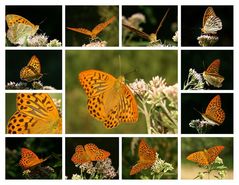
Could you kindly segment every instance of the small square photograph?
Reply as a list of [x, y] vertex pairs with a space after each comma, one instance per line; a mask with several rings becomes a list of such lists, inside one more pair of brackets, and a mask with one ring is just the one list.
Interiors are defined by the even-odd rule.
[[199, 46], [203, 47], [212, 46], [233, 46], [233, 39], [234, 41], [233, 33], [234, 35], [233, 28], [234, 30], [233, 21], [234, 17], [233, 16], [233, 6], [224, 5], [216, 6], [181, 6], [181, 35], [182, 39], [181, 40], [182, 46]]
[[6, 89], [13, 90], [62, 90], [62, 51], [60, 50], [6, 50]]
[[72, 134], [75, 133], [81, 133], [116, 134], [120, 133], [177, 134], [178, 111], [177, 100], [178, 93], [177, 76], [177, 51], [163, 50], [165, 51], [141, 50], [103, 50], [85, 51], [68, 50], [66, 53], [66, 133]]
[[119, 139], [110, 137], [105, 138], [93, 137], [89, 138], [85, 137], [79, 138], [73, 137], [75, 138], [66, 138], [66, 160], [65, 158], [66, 163], [65, 168], [66, 178], [70, 180], [84, 180], [91, 179], [89, 180], [97, 179], [95, 180], [112, 179], [119, 179]]
[[6, 161], [5, 165], [6, 167], [5, 171], [6, 175], [6, 179], [23, 179], [27, 180], [34, 179], [62, 179], [62, 138], [45, 138], [47, 137], [42, 138], [30, 137], [32, 138], [20, 137], [15, 137], [13, 138], [6, 138], [6, 149], [5, 153]]
[[7, 93], [5, 99], [6, 97], [6, 133], [9, 134], [62, 134], [62, 98], [61, 94], [33, 93]]
[[202, 180], [222, 180], [233, 179], [234, 174], [233, 165], [234, 160], [233, 159], [233, 137], [225, 137], [221, 138], [217, 137], [206, 137], [202, 138], [196, 137], [181, 138], [181, 179]]
[[177, 138], [166, 138], [161, 137], [159, 138], [153, 137], [155, 138], [122, 138], [122, 179], [137, 179], [146, 180], [150, 179], [154, 180], [165, 179], [177, 179], [177, 158], [178, 160], [177, 153]]
[[233, 93], [193, 93], [189, 94], [189, 93], [181, 94], [181, 132], [184, 134], [233, 134], [234, 129], [233, 120]]
[[119, 46], [119, 7], [117, 6], [66, 6], [66, 20], [65, 24], [66, 26], [65, 30], [66, 34], [66, 46], [71, 46], [94, 47], [118, 46]]
[[62, 46], [62, 6], [14, 6], [10, 5], [6, 7], [6, 24], [5, 28], [6, 36], [6, 41], [5, 46], [27, 47], [58, 47]]
[[181, 53], [181, 89], [184, 90], [233, 90], [234, 79], [233, 78], [233, 50], [182, 50]]
[[173, 47], [177, 46], [178, 38], [178, 34], [177, 11], [177, 6], [122, 6], [122, 46], [138, 46], [161, 47]]

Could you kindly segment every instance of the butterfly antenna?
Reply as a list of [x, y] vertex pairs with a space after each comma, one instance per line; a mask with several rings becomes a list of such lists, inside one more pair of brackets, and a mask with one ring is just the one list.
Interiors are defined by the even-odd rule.
[[203, 114], [195, 108], [194, 106], [193, 109], [201, 115]]
[[162, 26], [165, 19], [170, 9], [171, 8], [168, 8], [165, 14], [158, 27], [155, 34], [157, 35], [159, 30]]
[[44, 21], [48, 18], [44, 18], [39, 24], [40, 25], [44, 22], [46, 22]]
[[119, 67], [120, 75], [122, 74], [121, 71], [122, 73], [121, 68], [121, 56], [119, 54], [118, 57], [119, 61], [118, 59], [119, 63]]

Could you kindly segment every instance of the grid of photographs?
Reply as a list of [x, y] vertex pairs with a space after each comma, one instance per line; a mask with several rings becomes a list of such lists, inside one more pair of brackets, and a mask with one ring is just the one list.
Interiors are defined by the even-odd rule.
[[174, 181], [190, 179], [201, 180], [235, 180], [234, 169], [234, 137], [235, 133], [234, 120], [234, 5], [186, 5], [170, 4], [138, 5], [117, 4], [111, 5], [83, 5], [79, 2], [69, 3], [60, 1], [57, 5], [8, 4], [4, 2], [5, 15], [0, 17], [5, 20], [5, 145], [5, 179], [59, 179], [65, 182], [69, 180], [103, 179], [112, 179], [121, 181], [130, 179], [155, 180], [165, 179]]

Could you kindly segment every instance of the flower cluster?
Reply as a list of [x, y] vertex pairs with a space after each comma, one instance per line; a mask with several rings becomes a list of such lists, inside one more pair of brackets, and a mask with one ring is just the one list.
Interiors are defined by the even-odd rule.
[[199, 90], [204, 89], [205, 83], [205, 82], [202, 75], [198, 73], [194, 69], [190, 68], [189, 71], [187, 80], [184, 84], [183, 90]]
[[178, 31], [176, 31], [174, 37], [173, 35], [172, 39], [174, 42], [178, 42]]
[[189, 127], [194, 128], [196, 129], [199, 134], [203, 134], [208, 133], [210, 129], [214, 126], [216, 125], [213, 125], [209, 122], [203, 119], [202, 120], [198, 119], [194, 120], [191, 120], [189, 124]]
[[214, 162], [208, 165], [204, 166], [199, 166], [199, 167], [204, 169], [206, 171], [201, 172], [201, 170], [194, 179], [206, 179], [204, 178], [210, 179], [210, 176], [213, 172], [213, 177], [215, 177], [217, 179], [224, 179], [227, 173], [227, 169], [228, 169], [224, 164], [222, 159], [218, 156], [217, 157], [214, 161]]
[[105, 160], [97, 161], [96, 163], [90, 162], [85, 163], [81, 164], [77, 164], [76, 167], [78, 167], [80, 170], [80, 175], [76, 174], [73, 174], [71, 179], [77, 180], [80, 179], [112, 179], [116, 177], [118, 173], [119, 172], [116, 172], [114, 167], [112, 166], [112, 162], [110, 158], [106, 158]]
[[202, 35], [197, 38], [198, 42], [199, 45], [204, 47], [208, 46], [212, 46], [216, 44], [215, 43], [219, 40], [219, 37], [215, 35]]
[[55, 88], [51, 86], [44, 86], [42, 82], [40, 81], [33, 81], [31, 84], [32, 88], [31, 86], [30, 88], [26, 82], [13, 82], [11, 81], [7, 83], [6, 88], [7, 89], [16, 89], [31, 90], [31, 89], [38, 90], [55, 90]]
[[147, 83], [142, 79], [138, 80], [137, 78], [134, 83], [128, 84], [133, 93], [135, 94], [141, 105], [139, 105], [139, 110], [144, 114], [147, 126], [148, 134], [157, 133], [177, 133], [177, 118], [178, 110], [177, 106], [178, 102], [178, 85], [176, 84], [169, 86], [166, 83], [165, 79], [158, 76], [154, 77]]
[[88, 44], [85, 44], [81, 46], [83, 47], [106, 47], [107, 43], [106, 41], [93, 41]]

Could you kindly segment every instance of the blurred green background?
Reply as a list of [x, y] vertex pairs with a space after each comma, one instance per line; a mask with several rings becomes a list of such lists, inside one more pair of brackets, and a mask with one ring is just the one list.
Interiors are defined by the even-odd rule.
[[[122, 15], [126, 17], [127, 19], [133, 15], [133, 14], [140, 13], [144, 15], [145, 17], [145, 23], [140, 24], [140, 25], [143, 29], [142, 31], [148, 34], [155, 33], [168, 8], [170, 8], [170, 9], [164, 21], [162, 26], [159, 31], [156, 39], [160, 39], [162, 43], [166, 42], [167, 44], [176, 45], [178, 44], [174, 42], [173, 42], [172, 38], [177, 30], [177, 6], [123, 6], [122, 9]], [[135, 35], [131, 41], [126, 43], [123, 43], [123, 45], [134, 46], [144, 46], [149, 44], [149, 42], [135, 34]], [[124, 34], [124, 29], [128, 29], [123, 27], [123, 31], [122, 34]]]
[[[71, 158], [75, 152], [75, 147], [78, 145], [85, 145], [91, 143], [95, 144], [99, 149], [102, 149], [107, 151], [110, 152], [110, 156], [109, 157], [112, 161], [112, 165], [115, 169], [115, 171], [118, 171], [119, 165], [119, 140], [120, 139], [111, 137], [103, 138], [89, 138], [85, 137], [83, 138], [66, 138], [66, 167], [65, 165], [66, 172], [65, 172], [68, 179], [71, 179], [72, 175], [78, 173], [76, 174], [80, 174], [80, 172], [79, 168], [75, 167], [75, 165], [71, 160]], [[116, 176], [115, 179], [118, 179], [118, 176]]]
[[[72, 51], [68, 50], [66, 53], [66, 133], [105, 133], [103, 134], [112, 133], [147, 133], [144, 117], [140, 113], [138, 122], [133, 124], [121, 124], [117, 127], [113, 129], [107, 129], [104, 127], [102, 122], [98, 121], [89, 115], [87, 107], [87, 97], [78, 79], [79, 72], [90, 69], [97, 69], [108, 73], [116, 77], [129, 73], [125, 76], [126, 80], [126, 83], [131, 83], [136, 79], [143, 79], [147, 82], [157, 75], [166, 79], [167, 84], [172, 84], [177, 83], [177, 51], [172, 51], [166, 50], [162, 51], [156, 50], [155, 51], [149, 50], [141, 51], [143, 50], [123, 51], [125, 50], [117, 51], [111, 50], [103, 51], [94, 50], [90, 51]], [[121, 59], [119, 63], [119, 55]]]
[[[19, 82], [23, 80], [20, 79], [20, 72], [23, 67], [27, 66], [28, 63], [33, 55], [36, 55], [40, 62], [41, 66], [41, 72], [43, 76], [40, 80], [43, 84], [45, 86], [51, 86], [57, 89], [62, 89], [62, 51], [58, 50], [23, 50], [6, 50], [6, 84], [11, 81], [15, 82]], [[31, 83], [27, 83], [31, 89], [32, 87]]]
[[[113, 16], [117, 17], [116, 18], [113, 22], [104, 29], [98, 36], [102, 41], [106, 41], [107, 42], [107, 46], [118, 46], [119, 44], [119, 28], [118, 23], [119, 7], [117, 6], [66, 6], [66, 27], [83, 28], [85, 28], [91, 31], [96, 26], [100, 23], [105, 22]], [[81, 46], [84, 44], [88, 44], [90, 41], [90, 37], [86, 35], [76, 32], [72, 31], [65, 28], [66, 36], [66, 46]]]
[[191, 138], [193, 137], [189, 138], [182, 138], [181, 141], [181, 173], [182, 179], [192, 179], [196, 177], [199, 171], [204, 171], [201, 169], [197, 167], [199, 166], [195, 163], [186, 159], [186, 157], [190, 154], [194, 152], [201, 151], [215, 146], [222, 145], [225, 147], [223, 151], [219, 154], [219, 157], [223, 159], [224, 165], [228, 167], [228, 173], [226, 177], [226, 179], [232, 179], [233, 177], [233, 138], [229, 137], [225, 137], [221, 138], [217, 137], [210, 137], [201, 138], [197, 137]]
[[[17, 110], [16, 105], [16, 93], [6, 93], [6, 115], [5, 113], [6, 117], [6, 134], [7, 132], [7, 127], [8, 121], [15, 112]], [[62, 95], [59, 93], [55, 94], [57, 93], [48, 93], [49, 97], [50, 95], [52, 99], [53, 98], [58, 99], [56, 100], [62, 99]]]
[[[171, 163], [174, 168], [175, 169], [171, 172], [176, 174], [175, 175], [167, 176], [163, 176], [162, 179], [177, 179], [177, 138], [144, 138], [145, 142], [151, 147], [154, 148], [159, 155], [159, 159], [160, 158], [166, 162]], [[150, 169], [144, 170], [132, 176], [128, 175], [130, 174], [131, 167], [135, 165], [139, 159], [138, 155], [138, 151], [139, 143], [141, 138], [123, 138], [122, 141], [122, 178], [125, 179], [139, 179], [139, 178], [142, 174], [151, 176], [150, 175]]]
[[29, 149], [35, 153], [40, 159], [44, 159], [49, 156], [51, 157], [41, 164], [42, 167], [49, 166], [54, 169], [54, 173], [50, 175], [51, 180], [52, 179], [61, 179], [62, 177], [62, 139], [60, 138], [37, 138], [33, 137], [29, 138], [21, 137], [22, 138], [17, 137], [13, 138], [6, 138], [6, 179], [25, 179], [22, 174], [23, 173], [23, 169], [19, 166], [19, 162], [21, 158], [21, 148], [25, 148]]

